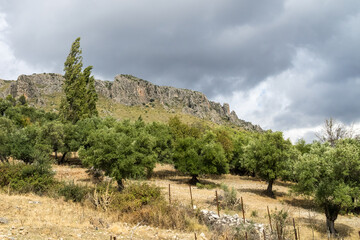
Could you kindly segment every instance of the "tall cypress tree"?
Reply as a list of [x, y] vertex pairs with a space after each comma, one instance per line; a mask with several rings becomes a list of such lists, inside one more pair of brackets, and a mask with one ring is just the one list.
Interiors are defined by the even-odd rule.
[[89, 117], [96, 116], [98, 116], [98, 112], [96, 107], [96, 103], [98, 99], [98, 96], [95, 89], [95, 80], [93, 76], [89, 76], [91, 75], [92, 66], [88, 66], [88, 67], [84, 69], [83, 74], [85, 79], [86, 87], [86, 102], [87, 106], [85, 114], [86, 115]]
[[92, 65], [86, 68], [82, 71], [83, 66], [80, 45], [80, 38], [77, 38], [73, 43], [69, 54], [64, 64], [64, 69], [65, 73], [64, 76], [65, 80], [63, 86], [63, 88], [65, 95], [61, 102], [60, 110], [60, 114], [64, 121], [65, 120], [71, 121], [74, 123], [81, 119], [88, 117], [94, 116], [98, 115], [96, 108], [97, 94], [95, 90], [95, 79], [91, 76]]

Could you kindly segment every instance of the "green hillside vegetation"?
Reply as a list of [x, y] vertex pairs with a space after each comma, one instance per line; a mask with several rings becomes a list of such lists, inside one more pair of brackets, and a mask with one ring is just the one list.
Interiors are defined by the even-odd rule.
[[[294, 145], [283, 139], [281, 132], [269, 132], [262, 133], [246, 132], [222, 126], [210, 126], [201, 121], [188, 125], [175, 116], [166, 123], [155, 122], [146, 123], [141, 116], [135, 121], [118, 119], [111, 117], [101, 117], [85, 118], [74, 123], [61, 120], [57, 114], [30, 107], [20, 99], [0, 99], [0, 158], [2, 162], [0, 169], [1, 174], [0, 185], [5, 188], [10, 185], [17, 192], [34, 192], [38, 194], [54, 194], [53, 189], [75, 201], [81, 201], [88, 190], [69, 186], [65, 186], [54, 180], [51, 165], [54, 160], [60, 163], [65, 159], [50, 157], [53, 152], [65, 156], [70, 152], [79, 152], [80, 158], [84, 166], [101, 170], [118, 182], [118, 189], [124, 191], [123, 179], [142, 179], [149, 178], [156, 163], [171, 163], [182, 173], [189, 176], [189, 183], [196, 184], [206, 174], [222, 174], [230, 172], [240, 174], [248, 174], [261, 178], [271, 185], [275, 179], [294, 181], [294, 192], [311, 196], [319, 207], [323, 208], [326, 214], [328, 228], [335, 234], [335, 221], [339, 213], [351, 212], [359, 207], [358, 199], [360, 186], [360, 143], [356, 140], [338, 140], [332, 148], [327, 142], [315, 142], [309, 145], [301, 141]], [[9, 158], [21, 160], [26, 164], [8, 165]], [[274, 197], [270, 186], [264, 194]]]
[[[128, 119], [132, 121], [135, 121], [141, 116], [143, 120], [147, 123], [156, 122], [167, 123], [170, 118], [177, 117], [183, 122], [191, 125], [200, 122], [210, 127], [221, 126], [211, 121], [200, 119], [194, 116], [188, 114], [182, 113], [180, 108], [173, 108], [174, 111], [166, 110], [161, 104], [157, 102], [153, 102], [140, 106], [129, 106], [119, 103], [118, 103], [111, 99], [99, 95], [99, 99], [97, 103], [97, 107], [100, 117], [112, 117], [121, 120]], [[47, 112], [51, 112], [58, 113], [61, 99], [64, 94], [60, 94], [43, 95], [44, 105], [38, 107], [43, 109]], [[241, 127], [230, 124], [227, 125], [227, 127], [238, 130], [241, 130]], [[35, 105], [36, 99], [29, 99], [29, 105]]]

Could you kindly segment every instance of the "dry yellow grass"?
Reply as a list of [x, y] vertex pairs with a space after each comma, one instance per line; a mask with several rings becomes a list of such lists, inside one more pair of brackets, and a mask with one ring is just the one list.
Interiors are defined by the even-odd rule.
[[[11, 231], [20, 235], [19, 228], [23, 225], [28, 234], [19, 239], [45, 239], [47, 233], [53, 239], [91, 239], [108, 239], [111, 234], [128, 238], [135, 226], [130, 226], [123, 223], [117, 222], [117, 216], [96, 211], [90, 208], [82, 207], [78, 204], [68, 203], [60, 199], [56, 200], [32, 195], [20, 196], [9, 196], [1, 193], [0, 208], [0, 217], [8, 217], [12, 221], [7, 225], [0, 225], [0, 236]], [[274, 187], [276, 199], [270, 198], [262, 194], [266, 187], [266, 183], [255, 178], [229, 175], [224, 175], [217, 178], [201, 178], [201, 180], [217, 184], [224, 184], [237, 190], [239, 198], [243, 197], [245, 207], [246, 217], [256, 222], [268, 224], [267, 207], [273, 212], [283, 209], [289, 212], [290, 219], [294, 218], [300, 229], [301, 239], [313, 239], [314, 232], [314, 239], [327, 239], [325, 227], [325, 214], [315, 211], [311, 201], [303, 198], [289, 195], [289, 183], [277, 182]], [[171, 195], [172, 201], [177, 201], [190, 206], [190, 198], [189, 187], [186, 183], [189, 178], [178, 174], [170, 165], [157, 165], [153, 178], [147, 181], [162, 188], [164, 195], [168, 196], [168, 186], [171, 185]], [[174, 239], [175, 235], [182, 239], [193, 239], [193, 233], [178, 233], [168, 230], [162, 230], [144, 226], [136, 228], [133, 234], [133, 239]], [[343, 239], [359, 239], [358, 231], [360, 231], [360, 217], [348, 216], [340, 216], [336, 221], [336, 227]], [[90, 179], [84, 168], [63, 166], [54, 166], [58, 179], [84, 184], [90, 184]], [[214, 202], [216, 189], [209, 190], [192, 187], [194, 203], [197, 207], [217, 211]], [[96, 231], [89, 218], [101, 218], [111, 226], [108, 228], [100, 228]], [[40, 201], [42, 204], [29, 204], [28, 201]], [[288, 231], [292, 231], [292, 227], [288, 225]], [[16, 226], [12, 231], [11, 226]], [[234, 214], [234, 210], [228, 212]], [[221, 194], [221, 189], [217, 189]]]
[[0, 224], [0, 239], [97, 239], [110, 239], [110, 236], [115, 236], [119, 239], [193, 239], [193, 233], [183, 233], [171, 230], [159, 229], [147, 226], [137, 225], [130, 225], [117, 221], [117, 215], [94, 210], [91, 208], [69, 202], [65, 202], [61, 199], [54, 199], [32, 195], [8, 195], [5, 193], [0, 193], [0, 216], [9, 220], [9, 224]]

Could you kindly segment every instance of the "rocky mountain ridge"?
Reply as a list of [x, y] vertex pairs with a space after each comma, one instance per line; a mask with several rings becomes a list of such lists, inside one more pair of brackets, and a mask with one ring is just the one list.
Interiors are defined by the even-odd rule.
[[[175, 109], [183, 113], [192, 115], [202, 119], [209, 120], [219, 124], [230, 123], [251, 131], [263, 131], [258, 125], [254, 125], [249, 122], [239, 119], [234, 111], [230, 111], [229, 104], [225, 103], [222, 105], [218, 103], [208, 100], [204, 94], [196, 91], [165, 86], [159, 86], [130, 75], [117, 75], [113, 81], [108, 81], [96, 80], [95, 85], [98, 94], [115, 102], [129, 106], [139, 106], [154, 102], [159, 104], [166, 109]], [[44, 73], [42, 74], [20, 75], [16, 81], [0, 80], [0, 97], [3, 98], [10, 94], [15, 97], [24, 95], [36, 105], [40, 106], [46, 104], [43, 96], [57, 94], [61, 94], [64, 79], [62, 75], [53, 73]]]

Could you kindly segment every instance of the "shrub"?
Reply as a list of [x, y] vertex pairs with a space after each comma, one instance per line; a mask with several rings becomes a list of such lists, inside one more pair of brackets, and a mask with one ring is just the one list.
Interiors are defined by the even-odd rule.
[[142, 205], [146, 205], [150, 203], [161, 199], [162, 197], [160, 188], [154, 185], [150, 185], [146, 183], [134, 183], [130, 185], [125, 189], [124, 194], [127, 194], [134, 197], [134, 199], [139, 200], [141, 200], [140, 201]]
[[92, 195], [90, 195], [90, 200], [91, 202], [95, 207], [97, 209], [101, 208], [102, 209], [106, 212], [111, 205], [114, 198], [114, 191], [110, 187], [111, 182], [108, 182], [105, 189], [101, 186], [99, 188], [95, 187], [95, 188]]
[[235, 210], [240, 210], [241, 208], [241, 204], [238, 199], [237, 196], [237, 192], [233, 186], [230, 190], [229, 187], [226, 185], [223, 184], [222, 183], [221, 188], [224, 192], [223, 205], [224, 203], [225, 207]]
[[13, 179], [17, 179], [20, 178], [21, 171], [23, 167], [23, 165], [11, 165], [7, 163], [0, 165], [0, 186], [2, 187], [7, 186], [11, 183]]
[[71, 200], [74, 202], [82, 202], [90, 191], [90, 188], [83, 186], [77, 185], [72, 182], [73, 183], [65, 183], [60, 187], [59, 192], [60, 195], [65, 197], [65, 201], [67, 201]]
[[16, 164], [16, 165], [4, 164], [0, 166], [0, 186], [10, 186], [12, 190], [20, 193], [24, 193], [33, 192], [37, 194], [41, 195], [45, 193], [53, 186], [54, 182], [53, 175], [47, 172], [43, 173], [39, 167], [35, 165]]
[[146, 205], [152, 204], [152, 203], [163, 200], [165, 198], [161, 194], [160, 188], [154, 185], [150, 185], [146, 183], [132, 183], [125, 188], [121, 193], [116, 193], [114, 197], [113, 203], [113, 207], [123, 212], [128, 212], [136, 210]]
[[273, 220], [274, 218], [274, 225], [277, 226], [277, 235], [283, 238], [287, 237], [288, 233], [286, 230], [286, 225], [290, 224], [289, 214], [287, 210], [282, 209], [272, 214], [271, 213]]

